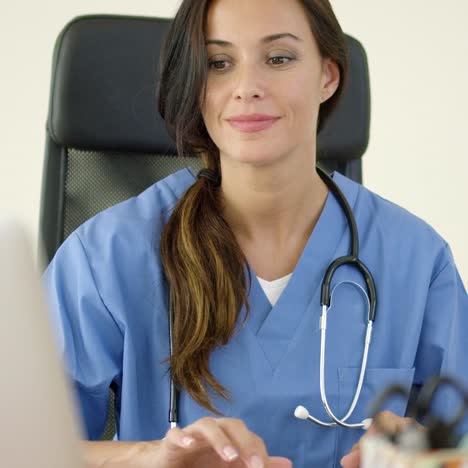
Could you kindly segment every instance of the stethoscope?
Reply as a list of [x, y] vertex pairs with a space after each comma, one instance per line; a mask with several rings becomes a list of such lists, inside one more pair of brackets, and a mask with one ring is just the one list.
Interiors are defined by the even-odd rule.
[[[376, 306], [376, 289], [374, 280], [369, 270], [359, 258], [359, 238], [355, 218], [345, 196], [337, 185], [329, 175], [317, 166], [317, 172], [328, 187], [339, 203], [347, 219], [351, 237], [351, 251], [349, 255], [337, 258], [329, 265], [323, 279], [321, 291], [321, 299], [322, 313], [320, 317], [321, 340], [320, 345], [320, 392], [322, 403], [331, 421], [326, 423], [310, 415], [307, 409], [302, 406], [297, 407], [294, 414], [297, 418], [310, 420], [319, 425], [326, 427], [342, 426], [348, 428], [360, 428], [367, 429], [370, 425], [372, 419], [366, 419], [358, 423], [346, 423], [354, 411], [360, 396], [367, 365], [367, 361], [372, 332], [372, 327], [375, 320]], [[345, 264], [355, 267], [362, 275], [366, 283], [368, 295], [368, 317], [363, 354], [358, 383], [352, 402], [344, 417], [338, 418], [331, 409], [326, 395], [325, 380], [325, 363], [327, 316], [331, 303], [333, 290], [330, 294], [330, 284], [337, 269]], [[178, 422], [177, 406], [178, 402], [178, 391], [172, 378], [170, 383], [169, 422], [171, 428], [176, 427]], [[170, 298], [169, 299], [169, 348], [171, 357], [173, 350], [173, 310]]]

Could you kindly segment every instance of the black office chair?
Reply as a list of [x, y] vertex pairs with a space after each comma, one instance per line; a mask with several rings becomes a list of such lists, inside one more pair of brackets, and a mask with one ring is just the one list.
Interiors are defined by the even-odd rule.
[[[53, 60], [41, 202], [40, 225], [40, 240], [44, 246], [45, 261], [49, 263], [59, 246], [70, 233], [86, 220], [104, 209], [139, 193], [158, 180], [183, 167], [190, 166], [195, 170], [201, 167], [201, 160], [190, 156], [177, 157], [174, 143], [166, 132], [164, 123], [158, 115], [155, 93], [160, 48], [170, 23], [170, 19], [103, 15], [77, 17], [66, 26], [56, 40]], [[370, 101], [369, 78], [365, 51], [359, 42], [347, 35], [350, 57], [350, 78], [339, 105], [318, 137], [318, 163], [328, 171], [337, 170], [358, 182], [362, 181], [361, 158], [368, 146], [370, 117]], [[112, 412], [115, 403], [111, 400], [108, 422], [103, 438], [111, 438], [114, 432]]]

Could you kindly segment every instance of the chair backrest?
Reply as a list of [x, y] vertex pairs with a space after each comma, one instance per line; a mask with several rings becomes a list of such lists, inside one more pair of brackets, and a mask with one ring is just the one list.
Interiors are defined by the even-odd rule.
[[[201, 167], [201, 160], [193, 157], [177, 157], [174, 143], [167, 134], [164, 123], [158, 114], [155, 91], [161, 45], [170, 25], [170, 19], [106, 15], [81, 16], [68, 23], [58, 37], [54, 49], [42, 189], [40, 223], [40, 240], [45, 249], [45, 262], [49, 263], [59, 246], [72, 231], [89, 218], [104, 209], [139, 193], [156, 181], [185, 166], [190, 166], [196, 170]], [[337, 170], [358, 182], [362, 181], [361, 158], [367, 147], [369, 137], [370, 111], [369, 76], [365, 51], [358, 41], [347, 35], [350, 58], [350, 78], [339, 105], [318, 136], [317, 154], [320, 164], [329, 171]], [[112, 434], [113, 428], [108, 424], [106, 438]]]
[[[175, 145], [166, 132], [164, 123], [158, 114], [155, 93], [160, 48], [171, 20], [156, 18], [100, 15], [78, 17], [65, 26], [56, 42], [53, 60], [41, 202], [40, 237], [45, 249], [45, 261], [49, 262], [64, 239], [84, 221], [105, 208], [137, 194], [156, 181], [189, 164], [196, 170], [202, 165], [199, 159], [188, 156], [184, 158], [175, 157]], [[362, 183], [361, 158], [367, 147], [369, 137], [370, 111], [369, 76], [365, 51], [357, 40], [347, 36], [350, 56], [350, 78], [340, 104], [318, 136], [318, 162], [329, 171], [336, 170]]]

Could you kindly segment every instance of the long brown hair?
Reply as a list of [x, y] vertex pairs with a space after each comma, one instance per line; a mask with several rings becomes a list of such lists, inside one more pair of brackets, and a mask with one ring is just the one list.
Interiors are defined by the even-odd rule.
[[[243, 305], [249, 311], [247, 287], [250, 283], [248, 263], [230, 227], [222, 215], [223, 209], [219, 194], [219, 185], [201, 177], [187, 191], [175, 207], [163, 232], [160, 245], [162, 263], [170, 288], [174, 316], [173, 331], [173, 352], [170, 360], [171, 372], [177, 387], [186, 391], [197, 403], [219, 415], [208, 395], [209, 386], [218, 395], [228, 399], [230, 393], [217, 382], [210, 370], [209, 359], [214, 349], [227, 343], [235, 332]], [[202, 117], [200, 105], [204, 98], [208, 69], [208, 60], [205, 43], [205, 23], [211, 0], [183, 0], [169, 31], [161, 56], [161, 73], [158, 91], [159, 111], [176, 143], [179, 154], [201, 154], [206, 167], [220, 175], [219, 150], [209, 136]], [[348, 73], [347, 49], [344, 35], [328, 0], [300, 0], [308, 17], [312, 31], [322, 57], [329, 57], [337, 63], [340, 71], [340, 84], [333, 96], [320, 106], [317, 132], [321, 128], [340, 98]]]

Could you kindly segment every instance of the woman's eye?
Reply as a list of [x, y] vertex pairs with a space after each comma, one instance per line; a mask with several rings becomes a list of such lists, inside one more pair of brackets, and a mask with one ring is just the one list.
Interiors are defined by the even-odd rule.
[[227, 61], [225, 60], [212, 60], [214, 61], [209, 61], [209, 68], [212, 69], [220, 71], [225, 70], [227, 67]]
[[273, 57], [270, 57], [268, 61], [272, 63], [274, 65], [284, 65], [292, 61], [293, 59], [294, 58], [283, 56], [277, 56]]
[[[210, 60], [208, 63], [208, 69], [216, 71], [224, 71], [230, 68], [232, 64], [229, 60], [225, 59], [219, 59], [215, 60]], [[270, 63], [275, 66], [280, 66], [285, 65], [293, 61], [294, 59], [293, 57], [281, 56], [270, 57], [267, 61], [267, 63]]]

